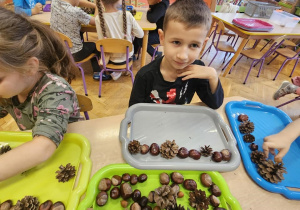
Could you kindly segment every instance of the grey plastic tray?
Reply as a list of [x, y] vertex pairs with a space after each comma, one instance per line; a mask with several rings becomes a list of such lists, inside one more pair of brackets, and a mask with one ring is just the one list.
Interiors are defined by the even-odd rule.
[[[240, 155], [236, 146], [236, 140], [229, 127], [222, 119], [217, 112], [207, 107], [195, 106], [148, 104], [139, 103], [132, 106], [127, 110], [125, 117], [121, 123], [119, 137], [122, 144], [122, 154], [127, 163], [136, 168], [141, 169], [150, 169], [189, 170], [231, 171], [236, 169], [239, 165], [241, 160]], [[232, 152], [232, 158], [229, 162], [224, 161], [217, 163], [212, 161], [210, 157], [206, 157], [202, 156], [198, 161], [191, 158], [182, 159], [175, 157], [172, 159], [165, 159], [160, 156], [153, 156], [149, 153], [144, 155], [140, 154], [130, 154], [128, 150], [128, 143], [132, 140], [138, 140], [142, 144], [148, 144], [149, 146], [153, 143], [160, 145], [167, 140], [174, 140], [179, 147], [185, 147], [188, 149], [199, 149], [205, 145], [210, 145], [214, 151], [220, 151], [226, 148]]]

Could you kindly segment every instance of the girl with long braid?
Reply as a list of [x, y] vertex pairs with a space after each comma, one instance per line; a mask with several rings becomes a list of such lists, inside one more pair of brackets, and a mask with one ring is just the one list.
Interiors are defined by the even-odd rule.
[[[98, 9], [98, 14], [95, 19], [96, 23], [97, 34], [99, 39], [108, 38], [113, 38], [124, 39], [132, 42], [132, 36], [135, 36], [139, 38], [142, 38], [144, 34], [142, 28], [138, 24], [130, 12], [127, 12], [126, 9], [125, 0], [97, 0], [96, 5]], [[109, 63], [118, 65], [122, 65], [126, 63], [126, 55], [122, 54], [111, 54], [110, 56]], [[111, 75], [115, 81], [117, 79], [121, 76], [121, 72], [113, 72]], [[130, 53], [130, 57], [133, 55], [133, 51]], [[120, 6], [122, 7], [122, 10], [119, 10]]]

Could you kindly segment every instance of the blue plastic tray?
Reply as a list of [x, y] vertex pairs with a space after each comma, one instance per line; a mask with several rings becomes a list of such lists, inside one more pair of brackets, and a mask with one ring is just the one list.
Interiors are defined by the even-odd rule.
[[[248, 101], [232, 101], [227, 104], [225, 108], [227, 116], [234, 134], [236, 138], [242, 159], [247, 172], [258, 185], [267, 190], [275, 193], [279, 193], [290, 199], [300, 200], [300, 192], [295, 189], [288, 189], [291, 188], [300, 188], [300, 181], [299, 177], [300, 171], [300, 160], [299, 156], [300, 152], [300, 138], [297, 138], [292, 144], [289, 151], [283, 159], [284, 167], [286, 167], [287, 174], [284, 174], [284, 180], [276, 184], [271, 183], [265, 180], [258, 174], [256, 166], [251, 160], [250, 157], [251, 151], [249, 147], [250, 143], [244, 142], [238, 127], [240, 123], [237, 119], [240, 114], [246, 114], [249, 116], [249, 120], [254, 123], [255, 127], [253, 134], [255, 137], [255, 142], [259, 147], [259, 151], [262, 151], [263, 138], [270, 135], [277, 133], [283, 129], [288, 124], [292, 121], [289, 116], [279, 109], [271, 106], [268, 106], [258, 102]], [[270, 153], [269, 158], [274, 160], [274, 156]]]

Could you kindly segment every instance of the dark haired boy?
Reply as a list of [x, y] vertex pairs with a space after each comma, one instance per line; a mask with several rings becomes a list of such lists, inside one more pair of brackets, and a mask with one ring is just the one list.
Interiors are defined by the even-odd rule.
[[211, 67], [205, 67], [203, 61], [196, 60], [199, 56], [203, 43], [207, 41], [207, 36], [211, 23], [211, 14], [209, 9], [205, 3], [201, 0], [178, 0], [168, 8], [165, 17], [163, 27], [165, 31], [159, 30], [160, 42], [164, 47], [164, 57], [158, 58], [144, 67], [137, 73], [131, 94], [129, 106], [138, 103], [156, 103], [179, 104], [187, 104], [191, 102], [195, 92], [201, 100], [209, 107], [215, 109], [219, 108], [223, 104], [224, 95], [222, 87], [215, 69]]

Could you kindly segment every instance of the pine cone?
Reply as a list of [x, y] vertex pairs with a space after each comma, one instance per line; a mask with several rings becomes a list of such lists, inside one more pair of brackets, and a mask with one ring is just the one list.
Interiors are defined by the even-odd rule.
[[207, 157], [211, 156], [213, 151], [213, 149], [209, 146], [211, 145], [206, 146], [206, 144], [203, 148], [202, 146], [200, 151], [202, 156]]
[[162, 209], [170, 208], [174, 208], [176, 201], [177, 195], [179, 191], [179, 188], [175, 186], [171, 187], [170, 185], [163, 185], [162, 187], [155, 189], [154, 198], [154, 200], [158, 206]]
[[177, 155], [179, 146], [175, 143], [175, 140], [174, 140], [171, 142], [170, 140], [166, 140], [166, 142], [162, 144], [161, 143], [160, 152], [162, 157], [167, 159], [171, 159], [175, 157]]
[[255, 141], [255, 137], [251, 134], [247, 134], [243, 136], [243, 140], [248, 143], [251, 143]]
[[284, 181], [283, 173], [287, 173], [287, 172], [283, 166], [283, 163], [274, 163], [271, 159], [263, 161], [259, 163], [258, 164], [258, 171], [261, 176], [266, 180], [272, 183], [277, 183], [282, 181], [283, 179]]
[[206, 197], [206, 193], [200, 189], [198, 191], [197, 188], [194, 192], [190, 192], [189, 195], [190, 196], [189, 201], [190, 206], [197, 209], [198, 210], [204, 210], [208, 209], [208, 205], [210, 204], [209, 200], [210, 199]]
[[256, 163], [257, 164], [265, 160], [265, 157], [263, 152], [256, 150], [257, 151], [253, 151], [251, 154], [251, 158], [252, 162]]
[[249, 121], [243, 121], [245, 122], [241, 122], [239, 126], [239, 129], [241, 133], [245, 134], [249, 134], [253, 132], [254, 130], [254, 123]]
[[136, 154], [140, 152], [140, 142], [136, 140], [132, 140], [134, 141], [130, 141], [128, 145], [128, 149], [131, 154]]
[[[168, 210], [185, 210], [185, 207], [180, 205], [179, 203], [179, 206], [176, 202], [174, 207], [172, 207], [170, 206], [165, 209]], [[190, 210], [188, 207], [187, 210]]]
[[11, 150], [11, 147], [8, 145], [4, 145], [0, 147], [0, 155], [1, 155]]
[[37, 198], [32, 196], [25, 196], [25, 197], [20, 200], [22, 201], [18, 200], [16, 206], [15, 205], [14, 210], [38, 210], [39, 208], [39, 202]]
[[56, 171], [57, 174], [56, 177], [59, 181], [60, 182], [66, 182], [68, 181], [75, 176], [76, 171], [75, 166], [73, 166], [69, 163], [68, 163], [65, 168], [62, 164], [59, 168], [61, 170]]

